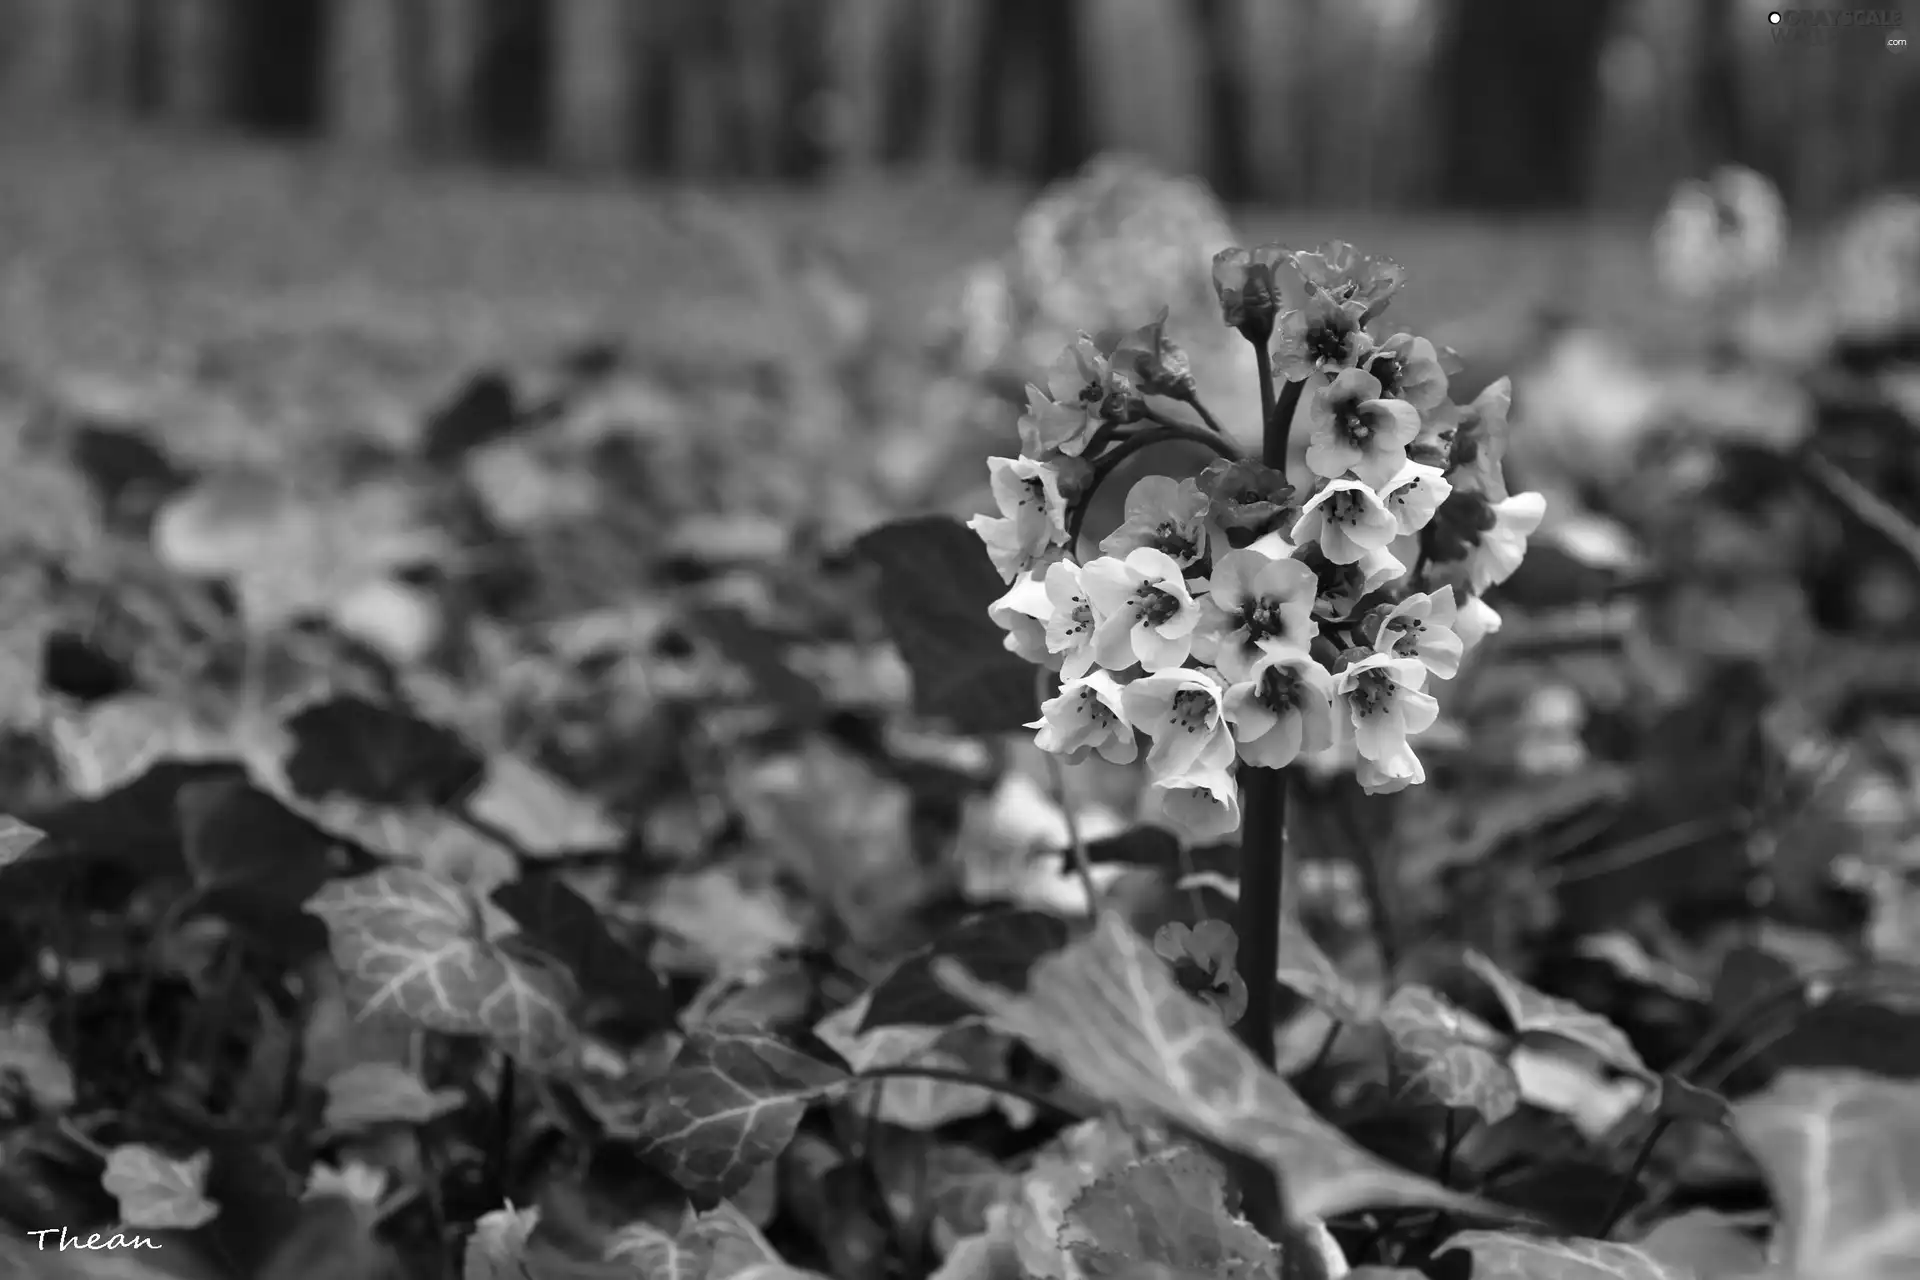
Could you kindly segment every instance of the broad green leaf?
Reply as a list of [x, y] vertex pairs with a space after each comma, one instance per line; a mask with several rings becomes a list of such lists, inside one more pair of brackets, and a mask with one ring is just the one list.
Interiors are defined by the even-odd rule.
[[1892, 1080], [1849, 1071], [1786, 1071], [1763, 1092], [1734, 1105], [1733, 1126], [1761, 1166], [1784, 1222], [1773, 1252], [1799, 1280], [1907, 1280], [1920, 1273], [1920, 1082]]
[[9, 815], [0, 814], [0, 869], [10, 865], [30, 855], [46, 838], [45, 833]]
[[1092, 1280], [1126, 1274], [1129, 1265], [1140, 1262], [1218, 1278], [1278, 1277], [1281, 1250], [1227, 1208], [1227, 1185], [1218, 1164], [1186, 1151], [1171, 1151], [1109, 1173], [1082, 1192], [1068, 1208], [1060, 1240]]
[[128, 1144], [116, 1147], [108, 1154], [101, 1187], [116, 1199], [122, 1224], [137, 1228], [192, 1230], [214, 1220], [221, 1207], [205, 1198], [205, 1184], [211, 1165], [211, 1152], [202, 1151], [188, 1158], [174, 1158], [143, 1144]]
[[[907, 1064], [997, 1078], [1005, 1073], [1009, 1042], [978, 1023], [948, 1027], [886, 1026], [856, 1032], [867, 1012], [870, 993], [817, 1023], [813, 1033], [848, 1062], [855, 1072]], [[999, 1091], [942, 1079], [898, 1077], [856, 1086], [851, 1102], [862, 1115], [875, 1115], [881, 1122], [923, 1132], [963, 1119], [998, 1110], [1016, 1127], [1027, 1127], [1035, 1118], [1033, 1105]]]
[[1558, 1037], [1590, 1051], [1608, 1065], [1621, 1071], [1649, 1079], [1652, 1075], [1623, 1031], [1606, 1018], [1588, 1011], [1573, 1002], [1546, 995], [1508, 974], [1481, 953], [1470, 951], [1464, 956], [1465, 965], [1490, 986], [1520, 1037], [1540, 1035]]
[[398, 1064], [386, 1062], [370, 1062], [353, 1065], [335, 1074], [327, 1082], [323, 1124], [336, 1133], [350, 1133], [388, 1124], [423, 1125], [460, 1107], [463, 1097], [458, 1090], [429, 1090], [414, 1071]]
[[713, 1251], [710, 1243], [691, 1233], [670, 1233], [648, 1222], [637, 1222], [617, 1230], [608, 1241], [605, 1251], [606, 1261], [631, 1264], [638, 1280], [708, 1280], [713, 1268]]
[[882, 1027], [900, 1025], [941, 1027], [976, 1015], [978, 1011], [943, 987], [933, 974], [933, 965], [941, 956], [957, 961], [982, 980], [1012, 991], [1023, 990], [1034, 962], [1068, 944], [1070, 926], [1058, 916], [1035, 910], [1003, 909], [978, 913], [939, 935], [921, 951], [903, 961], [875, 987], [859, 1030], [863, 1033]]
[[1395, 1205], [1477, 1206], [1481, 1203], [1389, 1165], [1361, 1149], [1310, 1109], [1281, 1078], [1262, 1066], [1209, 1008], [1182, 992], [1164, 962], [1118, 916], [1104, 914], [1093, 934], [1038, 962], [1023, 995], [980, 981], [953, 959], [936, 961], [936, 977], [1105, 1103], [1155, 1116], [1226, 1147], [1261, 1158], [1286, 1176], [1289, 1207], [1302, 1219], [1323, 1218], [1367, 1207]]
[[314, 801], [285, 790], [275, 793], [282, 803], [331, 835], [364, 848], [386, 860], [419, 869], [422, 873], [467, 887], [483, 894], [515, 878], [519, 869], [514, 853], [449, 813], [425, 805], [395, 806], [377, 804], [340, 793]]
[[509, 1202], [503, 1208], [491, 1211], [478, 1217], [467, 1241], [463, 1261], [462, 1280], [526, 1280], [530, 1273], [529, 1239], [539, 1222], [540, 1214], [538, 1207], [517, 1208]]
[[1444, 1107], [1475, 1110], [1491, 1125], [1514, 1113], [1522, 1099], [1518, 1079], [1502, 1054], [1499, 1035], [1479, 1019], [1451, 1004], [1430, 988], [1411, 983], [1397, 990], [1381, 1011], [1380, 1020], [1403, 1067], [1411, 1074], [1411, 1085], [1429, 1100]]
[[307, 909], [327, 926], [333, 958], [343, 977], [347, 998], [358, 1017], [398, 1018], [428, 1030], [490, 1038], [514, 1058], [534, 1070], [552, 1069], [569, 1059], [578, 1041], [569, 1010], [573, 984], [556, 968], [515, 953], [488, 935], [481, 903], [463, 887], [418, 869], [395, 867], [327, 885], [307, 903]]
[[855, 554], [879, 567], [877, 606], [888, 631], [913, 677], [914, 709], [925, 715], [947, 719], [960, 733], [1015, 732], [1038, 715], [1033, 667], [1004, 648], [1006, 635], [989, 617], [988, 606], [1006, 590], [978, 537], [960, 521], [946, 516], [922, 516], [892, 522], [863, 534], [852, 547]]
[[1635, 1243], [1644, 1253], [1670, 1266], [1695, 1269], [1707, 1280], [1728, 1280], [1756, 1275], [1767, 1267], [1765, 1251], [1761, 1244], [1723, 1215], [1710, 1210], [1692, 1210], [1663, 1221]]
[[161, 762], [247, 761], [253, 745], [233, 732], [201, 722], [190, 711], [155, 697], [123, 696], [82, 709], [61, 708], [48, 719], [48, 736], [65, 783], [77, 797], [96, 798], [124, 787]]
[[1719, 1280], [1701, 1276], [1691, 1269], [1661, 1263], [1634, 1246], [1587, 1239], [1548, 1239], [1503, 1232], [1469, 1231], [1452, 1236], [1439, 1252], [1465, 1250], [1474, 1258], [1473, 1280]]
[[742, 1188], [758, 1166], [778, 1156], [791, 1141], [806, 1108], [848, 1084], [848, 1072], [811, 1058], [774, 1036], [744, 1026], [710, 1026], [690, 1034], [639, 1121], [636, 1134], [642, 1155], [692, 1195], [708, 1199], [725, 1198]]
[[1289, 915], [1282, 921], [1277, 978], [1280, 983], [1304, 997], [1341, 1023], [1358, 1026], [1370, 1022], [1380, 1014], [1380, 1001], [1376, 993], [1346, 978], [1297, 919]]
[[520, 850], [535, 856], [548, 856], [572, 850], [616, 847], [624, 841], [624, 834], [596, 801], [516, 755], [502, 753], [489, 756], [484, 780], [468, 801], [469, 812], [512, 839]]

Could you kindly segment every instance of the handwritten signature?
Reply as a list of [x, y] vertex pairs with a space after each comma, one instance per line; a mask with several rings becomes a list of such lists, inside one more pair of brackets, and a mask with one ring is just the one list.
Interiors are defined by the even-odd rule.
[[59, 1237], [55, 1247], [62, 1251], [70, 1249], [88, 1250], [159, 1249], [160, 1245], [149, 1237], [115, 1232], [108, 1236], [93, 1232], [84, 1238], [73, 1234], [63, 1227], [22, 1233], [35, 1240], [38, 1248], [43, 1251], [50, 1246], [47, 1237], [55, 1235]]

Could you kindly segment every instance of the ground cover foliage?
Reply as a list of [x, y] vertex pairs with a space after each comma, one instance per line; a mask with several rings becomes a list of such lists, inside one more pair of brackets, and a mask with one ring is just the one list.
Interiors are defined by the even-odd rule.
[[[1735, 177], [1682, 196], [1646, 250], [1676, 296], [1644, 297], [1645, 326], [1527, 315], [1519, 340], [1437, 323], [1458, 404], [1512, 376], [1504, 489], [1547, 496], [1522, 566], [1484, 596], [1501, 617], [1443, 688], [1418, 787], [1365, 796], [1348, 766], [1294, 770], [1273, 1070], [1246, 1043], [1237, 843], [1152, 820], [1146, 765], [1049, 758], [1031, 740], [1047, 687], [988, 611], [1008, 587], [965, 518], [992, 510], [987, 458], [1015, 455], [1026, 386], [1082, 331], [1104, 352], [1159, 313], [1228, 432], [1259, 441], [1248, 344], [1223, 324], [1208, 264], [1236, 235], [1203, 191], [1115, 162], [1042, 197], [1002, 256], [922, 292], [911, 322], [821, 266], [797, 267], [746, 223], [728, 244], [787, 340], [750, 356], [662, 367], [613, 333], [469, 371], [367, 429], [318, 431], [242, 452], [229, 367], [170, 369], [174, 408], [203, 393], [203, 436], [161, 430], [138, 395], [83, 395], [21, 375], [7, 388], [0, 880], [3, 1275], [490, 1276], [1401, 1277], [1869, 1280], [1920, 1268], [1920, 928], [1913, 874], [1920, 214], [1891, 200], [1805, 250], [1816, 288], [1779, 283], [1772, 208]], [[1132, 480], [1199, 474], [1211, 456], [1175, 441], [1134, 455], [1084, 514], [1089, 539], [1120, 527]], [[1259, 1167], [1278, 1175], [1288, 1214], [1258, 1230], [1244, 1211]], [[56, 1231], [147, 1236], [159, 1249], [44, 1250]], [[1405, 268], [1405, 310], [1424, 319], [1417, 254], [1366, 242]], [[379, 351], [332, 351], [360, 379], [382, 378]]]

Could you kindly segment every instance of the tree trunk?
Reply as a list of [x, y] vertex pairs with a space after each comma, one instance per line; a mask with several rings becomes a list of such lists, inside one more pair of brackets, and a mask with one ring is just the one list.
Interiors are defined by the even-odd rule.
[[473, 91], [468, 105], [482, 152], [497, 162], [511, 164], [534, 163], [547, 157], [550, 140], [550, 89], [553, 67], [552, 10], [546, 0], [484, 0], [480, 14], [481, 27]]
[[1248, 91], [1245, 60], [1240, 51], [1246, 34], [1237, 27], [1238, 10], [1227, 0], [1191, 0], [1200, 37], [1201, 77], [1207, 93], [1206, 112], [1202, 128], [1206, 160], [1205, 176], [1223, 200], [1233, 202], [1249, 199], [1252, 194], [1249, 172], [1249, 147], [1250, 95]]

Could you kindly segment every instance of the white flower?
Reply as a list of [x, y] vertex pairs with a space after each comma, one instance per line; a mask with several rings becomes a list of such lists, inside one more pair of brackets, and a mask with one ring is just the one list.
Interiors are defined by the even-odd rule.
[[1363, 369], [1347, 368], [1330, 383], [1317, 389], [1309, 405], [1312, 432], [1304, 460], [1315, 474], [1333, 479], [1351, 473], [1367, 484], [1380, 487], [1401, 471], [1407, 460], [1406, 448], [1421, 431], [1420, 409], [1405, 400], [1385, 399], [1381, 382]]
[[1705, 181], [1690, 181], [1679, 185], [1654, 231], [1654, 250], [1661, 281], [1678, 296], [1698, 299], [1758, 279], [1776, 268], [1786, 241], [1787, 221], [1784, 203], [1774, 184], [1758, 173], [1738, 166], [1724, 166]]
[[1317, 616], [1331, 619], [1348, 618], [1368, 594], [1405, 574], [1408, 567], [1388, 549], [1368, 552], [1352, 564], [1332, 566], [1332, 572], [1319, 574], [1319, 594], [1314, 607]]
[[1145, 799], [1146, 816], [1163, 822], [1190, 843], [1217, 840], [1233, 833], [1241, 823], [1238, 789], [1233, 775], [1224, 768], [1186, 776], [1158, 779], [1148, 789]]
[[1400, 535], [1410, 535], [1424, 528], [1453, 489], [1440, 468], [1410, 461], [1381, 491], [1383, 505], [1395, 516]]
[[1510, 496], [1492, 505], [1494, 525], [1481, 533], [1477, 544], [1467, 557], [1467, 590], [1476, 595], [1506, 580], [1517, 569], [1524, 558], [1529, 536], [1538, 528], [1545, 511], [1545, 497], [1537, 492], [1527, 492]]
[[1334, 721], [1337, 738], [1351, 737], [1359, 756], [1390, 768], [1408, 754], [1406, 738], [1430, 727], [1438, 717], [1438, 702], [1422, 690], [1428, 672], [1420, 660], [1373, 653], [1352, 663], [1336, 677], [1335, 691], [1342, 702]]
[[1453, 625], [1455, 632], [1461, 638], [1464, 651], [1470, 651], [1486, 637], [1500, 630], [1502, 622], [1500, 614], [1476, 595], [1468, 595], [1459, 602], [1456, 619]]
[[1170, 555], [1183, 569], [1192, 566], [1205, 556], [1208, 544], [1207, 520], [1209, 501], [1192, 478], [1181, 480], [1162, 475], [1150, 475], [1136, 482], [1125, 498], [1123, 524], [1100, 543], [1100, 550], [1107, 556], [1122, 557], [1139, 547], [1152, 547]]
[[1336, 564], [1354, 563], [1369, 551], [1384, 550], [1400, 532], [1398, 522], [1373, 489], [1357, 479], [1332, 479], [1302, 507], [1302, 515], [1291, 530], [1291, 539], [1297, 544], [1316, 539], [1327, 559]]
[[1171, 777], [1226, 768], [1233, 756], [1234, 744], [1225, 722], [1222, 685], [1211, 672], [1181, 668], [1144, 676], [1129, 683], [1122, 692], [1122, 704], [1129, 722], [1155, 740], [1145, 761], [1153, 777]]
[[1130, 552], [1123, 560], [1104, 556], [1083, 566], [1080, 580], [1098, 619], [1092, 643], [1096, 662], [1110, 670], [1123, 670], [1137, 662], [1149, 673], [1183, 665], [1191, 653], [1192, 635], [1201, 613], [1188, 589], [1180, 566], [1165, 553], [1146, 547]]
[[1305, 651], [1319, 631], [1311, 615], [1318, 588], [1312, 569], [1298, 560], [1270, 558], [1260, 551], [1245, 549], [1228, 552], [1215, 563], [1207, 594], [1200, 601], [1202, 618], [1196, 633], [1196, 646], [1204, 659], [1213, 663], [1229, 681], [1244, 680], [1253, 662], [1263, 653], [1275, 653], [1290, 649]]
[[1028, 662], [1055, 669], [1060, 666], [1060, 656], [1049, 650], [1050, 617], [1053, 609], [1044, 581], [1036, 574], [1028, 573], [1017, 578], [1011, 588], [988, 607], [989, 618], [1008, 633], [1004, 641], [1005, 648]]
[[1029, 384], [1027, 391], [1028, 409], [1018, 423], [1023, 455], [1040, 457], [1053, 453], [1080, 455], [1100, 423], [1109, 395], [1122, 388], [1131, 391], [1126, 379], [1114, 372], [1106, 358], [1100, 355], [1091, 338], [1083, 333], [1057, 356], [1048, 371], [1045, 389]]
[[1392, 794], [1404, 790], [1409, 786], [1423, 784], [1426, 777], [1423, 764], [1409, 743], [1403, 742], [1383, 762], [1360, 757], [1355, 762], [1355, 779], [1366, 795]]
[[1122, 687], [1109, 672], [1095, 671], [1065, 683], [1057, 695], [1043, 703], [1041, 718], [1025, 726], [1037, 730], [1035, 742], [1039, 748], [1077, 763], [1094, 751], [1113, 764], [1129, 764], [1137, 758], [1138, 746], [1122, 705]]
[[1053, 468], [1031, 459], [995, 457], [988, 461], [992, 491], [1002, 516], [975, 515], [967, 524], [980, 536], [1003, 579], [1011, 584], [1018, 575], [1057, 557], [1067, 538], [1065, 523], [1066, 503]]
[[1303, 652], [1263, 656], [1254, 663], [1247, 680], [1229, 687], [1225, 697], [1226, 713], [1235, 730], [1241, 760], [1258, 767], [1279, 768], [1289, 764], [1302, 753], [1313, 754], [1327, 749], [1333, 742], [1333, 676]]
[[1458, 611], [1451, 585], [1445, 585], [1434, 592], [1410, 595], [1393, 607], [1381, 622], [1375, 643], [1376, 653], [1419, 660], [1431, 674], [1449, 680], [1457, 673], [1464, 650], [1464, 643], [1454, 628]]
[[1094, 666], [1093, 639], [1097, 622], [1095, 611], [1083, 588], [1080, 566], [1071, 561], [1061, 560], [1049, 565], [1044, 580], [1044, 592], [1049, 603], [1043, 639], [1044, 647], [1054, 656], [1065, 679], [1072, 680], [1084, 675]]

